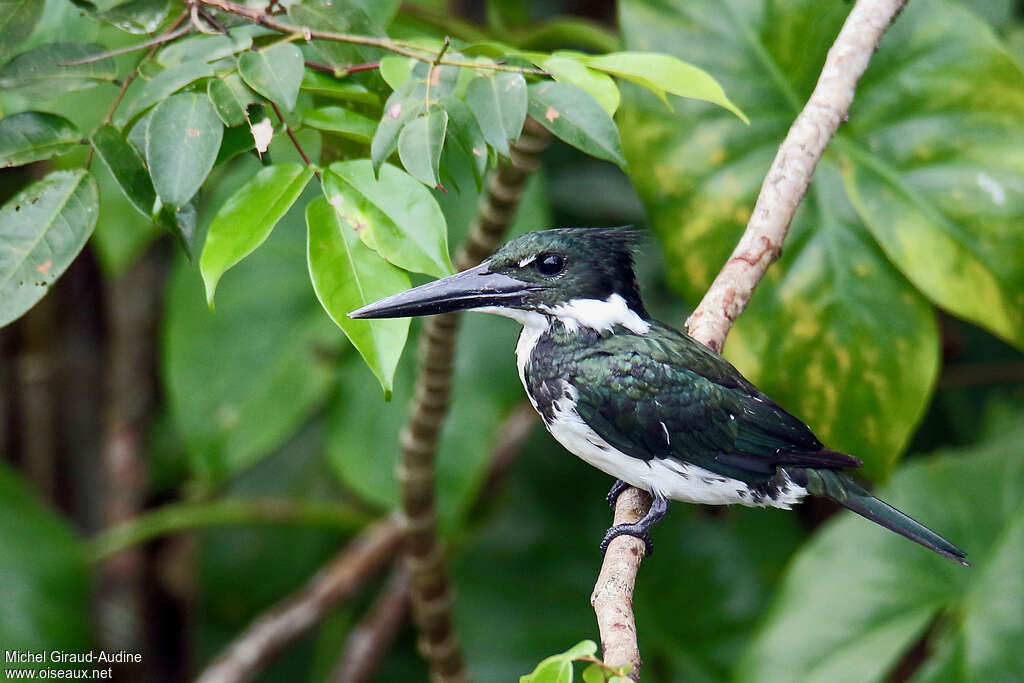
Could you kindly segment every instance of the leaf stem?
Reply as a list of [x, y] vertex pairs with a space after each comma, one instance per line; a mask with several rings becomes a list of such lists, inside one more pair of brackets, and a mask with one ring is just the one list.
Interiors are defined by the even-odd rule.
[[276, 102], [269, 100], [270, 103], [279, 120], [283, 125], [288, 136], [296, 149], [307, 166], [314, 167], [314, 173], [318, 180], [322, 181], [322, 176], [320, 170], [314, 166], [291, 129], [285, 121]]
[[284, 34], [298, 34], [308, 41], [316, 39], [362, 45], [379, 48], [428, 63], [434, 63], [435, 59], [441, 65], [514, 72], [524, 74], [548, 76], [549, 72], [539, 69], [518, 67], [502, 64], [492, 64], [460, 60], [440, 59], [438, 51], [414, 45], [405, 41], [397, 41], [389, 38], [334, 32], [293, 25], [279, 20], [274, 16], [229, 0], [195, 0], [199, 3], [240, 17]]

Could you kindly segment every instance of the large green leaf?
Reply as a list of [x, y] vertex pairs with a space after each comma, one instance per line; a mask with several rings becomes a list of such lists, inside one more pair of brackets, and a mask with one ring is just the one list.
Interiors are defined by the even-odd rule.
[[44, 3], [37, 0], [0, 0], [0, 63], [4, 63], [33, 32], [42, 15]]
[[[195, 269], [180, 258], [174, 269], [168, 290], [163, 332], [162, 378], [176, 430], [185, 445], [192, 471], [198, 476], [216, 481], [247, 468], [270, 453], [305, 423], [328, 392], [335, 374], [331, 357], [338, 352], [341, 338], [316, 301], [306, 270], [301, 201], [282, 220], [264, 244], [231, 271], [233, 276], [218, 284], [216, 313], [207, 309], [202, 282]], [[208, 200], [212, 208], [221, 205], [259, 169], [256, 160], [242, 159], [227, 177], [219, 179]], [[317, 195], [315, 189], [309, 188], [304, 199]]]
[[256, 27], [234, 26], [230, 35], [195, 35], [177, 40], [163, 47], [156, 56], [156, 61], [168, 68], [190, 61], [213, 62], [249, 49], [252, 44], [253, 31], [245, 29]]
[[171, 95], [197, 80], [214, 75], [214, 70], [212, 66], [200, 60], [182, 62], [160, 72], [142, 86], [130, 100], [118, 108], [115, 123], [122, 128], [140, 114], [156, 104], [165, 100]]
[[398, 90], [392, 93], [385, 103], [383, 114], [371, 142], [371, 157], [374, 170], [379, 170], [381, 166], [396, 149], [402, 128], [424, 110], [424, 105], [422, 99], [408, 94], [413, 88], [404, 86]]
[[267, 239], [274, 227], [300, 196], [313, 174], [312, 167], [290, 162], [266, 167], [230, 197], [219, 210], [210, 226], [200, 261], [200, 269], [206, 288], [207, 301], [212, 307], [215, 288], [222, 274], [251, 253]]
[[341, 215], [325, 197], [314, 199], [307, 207], [308, 246], [307, 250], [309, 270], [315, 291], [325, 310], [351, 341], [379, 381], [387, 397], [391, 394], [395, 369], [404, 346], [409, 326], [409, 318], [381, 320], [352, 320], [346, 314], [360, 307], [409, 288], [410, 284], [407, 274], [387, 262], [363, 244], [355, 227]]
[[293, 43], [279, 43], [270, 47], [256, 51], [246, 52], [239, 57], [238, 64], [239, 73], [246, 83], [257, 92], [283, 107], [287, 111], [294, 109], [302, 79], [304, 66], [302, 52]]
[[[391, 2], [374, 2], [377, 8], [368, 12], [359, 2], [338, 2], [334, 0], [304, 0], [289, 5], [288, 13], [295, 25], [341, 33], [377, 36], [383, 35], [382, 28], [376, 20]], [[355, 63], [374, 61], [385, 54], [381, 49], [354, 45], [331, 41], [316, 41], [312, 44], [324, 57], [330, 63], [342, 69]]]
[[0, 168], [23, 165], [68, 152], [81, 142], [81, 135], [77, 128], [68, 120], [58, 115], [40, 112], [22, 112], [0, 119]]
[[[988, 266], [990, 275], [1024, 271], [1021, 240], [998, 213], [1023, 200], [1011, 187], [1007, 170], [1024, 155], [1006, 153], [1007, 146], [1024, 145], [1021, 125], [1011, 123], [1021, 101], [1022, 79], [1011, 82], [1008, 63], [983, 26], [956, 7], [935, 0], [911, 3], [887, 34], [859, 88], [848, 123], [825, 156], [784, 247], [782, 261], [771, 268], [729, 338], [725, 354], [770, 395], [808, 422], [831, 447], [852, 452], [866, 461], [868, 475], [884, 475], [906, 443], [929, 398], [934, 380], [938, 343], [935, 325], [915, 284], [920, 281], [879, 235], [891, 228], [914, 238], [913, 255], [936, 276], [962, 281], [939, 253], [951, 243], [941, 233], [956, 223], [964, 244], [1001, 245]], [[628, 48], [662, 51], [700, 65], [717, 78], [753, 122], [745, 128], [723, 110], [680, 101], [678, 115], [669, 115], [655, 99], [632, 88], [620, 119], [631, 175], [666, 249], [671, 283], [693, 303], [698, 301], [730, 253], [746, 223], [763, 178], [789, 125], [813, 87], [825, 55], [850, 7], [831, 3], [797, 2], [767, 12], [761, 0], [726, 3], [698, 0], [683, 8], [673, 3], [624, 1], [620, 10]], [[890, 214], [883, 230], [869, 211], [903, 211], [909, 202], [891, 202], [895, 186], [931, 197], [930, 215], [943, 217], [922, 234], [918, 218]], [[990, 326], [1007, 316], [1004, 298], [990, 298], [981, 277], [960, 292], [982, 308]], [[1001, 208], [976, 185], [968, 187], [959, 169], [973, 167], [971, 183], [979, 172], [997, 181], [1006, 196]], [[965, 74], [986, 64], [993, 68], [952, 89], [939, 73]], [[863, 192], [857, 186], [877, 177], [877, 168], [887, 168], [890, 185]], [[998, 145], [1005, 153], [985, 168], [972, 161]], [[998, 98], [973, 91], [973, 86], [991, 81], [1001, 84]], [[963, 196], [955, 215], [947, 208]], [[939, 300], [922, 286], [924, 296]]]
[[[90, 577], [83, 544], [66, 523], [40, 502], [29, 489], [5, 464], [0, 469], [0, 573], [4, 588], [4, 598], [0, 603], [0, 636], [7, 651], [32, 651], [87, 652], [92, 644], [89, 610]], [[5, 664], [4, 671], [11, 672], [11, 664]], [[24, 668], [36, 668], [30, 664]]]
[[620, 92], [612, 79], [605, 73], [590, 68], [578, 60], [570, 57], [557, 54], [541, 62], [540, 67], [550, 72], [556, 81], [562, 81], [573, 84], [585, 91], [597, 100], [610, 116], [613, 116], [620, 102]]
[[453, 270], [448, 252], [446, 222], [437, 202], [426, 188], [398, 168], [388, 165], [381, 167], [379, 179], [374, 177], [372, 165], [368, 159], [333, 163], [324, 175], [324, 192], [338, 214], [338, 218], [355, 231], [365, 243], [395, 265], [408, 270], [439, 276], [450, 274]]
[[611, 117], [598, 101], [584, 90], [570, 83], [549, 81], [531, 85], [529, 89], [529, 114], [558, 138], [592, 156], [615, 163], [621, 167], [626, 167], [626, 160], [623, 155], [619, 133]]
[[125, 138], [122, 133], [112, 126], [108, 125], [101, 127], [94, 132], [91, 138], [93, 146], [101, 160], [111, 173], [124, 195], [140, 213], [148, 218], [152, 216], [156, 202], [156, 195], [152, 181], [141, 157], [136, 150]]
[[525, 81], [521, 74], [502, 72], [492, 76], [480, 76], [469, 83], [466, 92], [466, 102], [475, 115], [486, 140], [498, 153], [508, 157], [509, 151], [508, 142], [519, 138], [527, 112], [527, 89]]
[[116, 76], [116, 65], [113, 59], [108, 57], [93, 62], [71, 66], [62, 66], [61, 64], [101, 54], [107, 50], [99, 44], [51, 43], [19, 55], [0, 69], [0, 89], [8, 94], [18, 94], [38, 100], [51, 100], [69, 92], [91, 88], [102, 82], [112, 81]]
[[98, 215], [98, 197], [95, 182], [86, 170], [55, 172], [25, 188], [0, 207], [0, 327], [19, 317], [47, 293], [49, 288], [64, 271], [81, 250], [95, 226]]
[[170, 97], [156, 106], [146, 128], [146, 157], [157, 194], [165, 204], [176, 207], [185, 205], [199, 189], [214, 164], [223, 134], [223, 126], [207, 96], [190, 93], [181, 93]]
[[[944, 672], [932, 680], [957, 681], [1011, 681], [1024, 669], [1024, 651], [1018, 646], [1024, 637], [1024, 577], [1019, 570], [1024, 554], [1024, 461], [1018, 456], [1024, 431], [1020, 426], [977, 448], [947, 453], [905, 466], [879, 496], [964, 546], [973, 567], [966, 569], [849, 513], [823, 530], [799, 553], [783, 581], [774, 604], [737, 671], [736, 681], [881, 681], [937, 618], [930, 645], [941, 653], [938, 667]], [[959, 652], [957, 663], [949, 660], [953, 650]]]
[[398, 152], [403, 165], [412, 176], [430, 187], [436, 186], [441, 155], [448, 123], [448, 113], [437, 107], [432, 107], [423, 115], [405, 125], [399, 137]]

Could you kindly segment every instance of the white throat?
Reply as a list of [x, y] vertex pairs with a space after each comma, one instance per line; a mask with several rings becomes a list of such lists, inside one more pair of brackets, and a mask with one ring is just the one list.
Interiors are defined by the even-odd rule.
[[629, 307], [624, 298], [618, 294], [613, 294], [605, 300], [591, 299], [574, 299], [554, 307], [541, 306], [543, 310], [559, 319], [570, 333], [579, 331], [582, 326], [599, 332], [610, 331], [618, 324], [637, 334], [646, 334], [650, 329], [650, 324]]

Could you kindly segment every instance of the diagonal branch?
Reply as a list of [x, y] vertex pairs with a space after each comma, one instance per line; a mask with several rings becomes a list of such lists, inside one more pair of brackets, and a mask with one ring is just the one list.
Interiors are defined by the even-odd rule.
[[392, 561], [401, 539], [401, 529], [392, 519], [384, 519], [373, 524], [311, 578], [303, 589], [282, 601], [251, 624], [198, 676], [197, 683], [238, 683], [252, 679], [277, 652], [318, 623], [329, 610], [379, 573], [382, 567]]
[[[811, 181], [816, 165], [841, 122], [846, 120], [857, 85], [885, 31], [900, 13], [907, 0], [859, 0], [848, 16], [827, 57], [815, 90], [791, 127], [766, 176], [746, 230], [732, 254], [686, 324], [690, 335], [719, 353], [735, 319], [743, 311], [768, 267], [777, 259], [793, 216]], [[605, 663], [614, 666], [634, 664], [629, 676], [638, 681], [640, 658], [632, 609], [633, 588], [643, 553], [643, 544], [635, 538], [621, 535], [610, 543], [591, 601], [599, 624]], [[639, 505], [642, 494], [631, 488], [620, 497], [615, 512], [615, 524], [638, 521], [649, 509], [649, 500]]]
[[[454, 630], [444, 551], [437, 534], [435, 498], [435, 461], [439, 436], [448, 408], [459, 313], [427, 317], [420, 335], [418, 353], [420, 364], [415, 387], [415, 397], [409, 421], [401, 436], [402, 456], [398, 467], [406, 535], [406, 563], [411, 574], [413, 616], [419, 632], [419, 648], [430, 667], [433, 681], [463, 681], [466, 675], [460, 646]], [[539, 124], [528, 119], [520, 139], [512, 145], [511, 162], [501, 162], [496, 172], [489, 177], [487, 189], [468, 240], [456, 255], [456, 267], [461, 270], [477, 265], [491, 253], [501, 240], [515, 214], [520, 196], [530, 175], [540, 164], [540, 156], [548, 144], [549, 136]]]

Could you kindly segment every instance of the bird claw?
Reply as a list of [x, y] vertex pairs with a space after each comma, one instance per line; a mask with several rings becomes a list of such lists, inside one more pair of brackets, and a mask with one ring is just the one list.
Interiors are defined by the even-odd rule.
[[638, 524], [621, 524], [610, 527], [607, 531], [600, 545], [602, 555], [606, 554], [610, 542], [617, 537], [623, 535], [630, 535], [644, 542], [645, 549], [645, 557], [650, 557], [653, 553], [654, 545], [649, 533]]
[[617, 480], [611, 488], [604, 498], [613, 512], [614, 512], [618, 498], [631, 485], [621, 480]]

